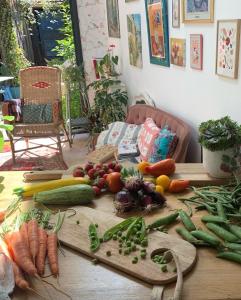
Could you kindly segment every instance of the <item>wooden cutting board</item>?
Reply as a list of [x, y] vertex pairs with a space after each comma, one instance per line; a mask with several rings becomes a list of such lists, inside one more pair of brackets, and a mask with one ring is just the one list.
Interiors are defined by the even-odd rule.
[[[132, 264], [132, 259], [134, 256], [138, 256], [139, 251], [133, 252], [130, 255], [126, 256], [119, 254], [118, 249], [118, 241], [111, 240], [102, 244], [97, 252], [93, 253], [90, 250], [90, 243], [88, 235], [89, 223], [99, 224], [97, 229], [99, 236], [102, 236], [105, 231], [124, 220], [120, 218], [107, 213], [86, 207], [82, 207], [77, 209], [77, 214], [71, 218], [66, 217], [61, 229], [58, 234], [59, 240], [65, 245], [82, 253], [97, 259], [102, 262], [151, 284], [156, 285], [165, 284], [176, 280], [176, 273], [172, 271], [166, 272], [162, 272], [159, 265], [155, 263], [151, 260], [151, 256], [159, 250], [172, 249], [176, 254], [180, 261], [181, 268], [184, 274], [190, 271], [196, 262], [196, 249], [194, 246], [187, 242], [174, 236], [158, 232], [154, 232], [148, 235], [148, 240], [147, 255], [146, 259], [139, 259], [138, 264]], [[111, 256], [106, 255], [106, 251], [111, 251]], [[79, 220], [79, 224], [75, 223]]]

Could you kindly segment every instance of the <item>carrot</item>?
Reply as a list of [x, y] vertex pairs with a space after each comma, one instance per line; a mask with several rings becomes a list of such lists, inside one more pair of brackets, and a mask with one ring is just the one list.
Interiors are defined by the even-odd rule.
[[28, 234], [28, 224], [25, 222], [23, 222], [20, 228], [20, 230], [19, 230], [22, 237], [27, 248], [29, 249], [29, 245]]
[[2, 211], [0, 211], [0, 222], [1, 224], [4, 220], [6, 215], [6, 211], [4, 210]]
[[55, 233], [50, 233], [52, 234], [48, 235], [47, 243], [48, 255], [49, 262], [51, 271], [54, 276], [58, 276], [59, 274], [58, 262], [57, 247], [57, 234]]
[[15, 284], [20, 288], [25, 290], [30, 288], [30, 285], [29, 284], [25, 279], [20, 268], [18, 266], [13, 260], [12, 262], [13, 270], [14, 274]]
[[46, 231], [42, 228], [40, 227], [38, 228], [39, 232], [39, 251], [36, 260], [36, 264], [37, 270], [39, 275], [43, 275], [44, 274], [45, 262], [46, 255], [47, 249], [47, 239], [48, 237]]
[[65, 215], [61, 218], [60, 213], [61, 212], [59, 212], [57, 221], [54, 229], [52, 233], [48, 235], [47, 244], [48, 258], [50, 266], [51, 271], [54, 276], [58, 276], [59, 274], [58, 260], [57, 245], [58, 238], [57, 237], [57, 233], [60, 229], [63, 223]]
[[20, 232], [14, 232], [9, 236], [5, 240], [8, 246], [11, 250], [13, 254], [13, 258], [14, 260], [18, 265], [20, 267], [27, 273], [31, 275], [36, 276], [37, 275], [37, 271], [31, 260], [31, 258], [28, 251], [23, 239], [21, 236]]
[[35, 265], [35, 261], [38, 253], [39, 247], [39, 239], [38, 228], [38, 224], [36, 220], [37, 219], [33, 219], [28, 222], [28, 236], [29, 246], [30, 252], [34, 262], [34, 266]]

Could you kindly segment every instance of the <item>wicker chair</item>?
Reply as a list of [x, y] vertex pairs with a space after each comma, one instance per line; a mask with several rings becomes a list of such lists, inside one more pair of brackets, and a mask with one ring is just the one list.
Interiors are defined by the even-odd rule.
[[[25, 151], [27, 151], [41, 147], [47, 147], [58, 150], [62, 156], [62, 151], [61, 142], [68, 142], [71, 148], [71, 143], [65, 128], [61, 112], [61, 71], [59, 68], [40, 66], [38, 67], [30, 67], [20, 71], [20, 83], [21, 105], [21, 110], [24, 114], [24, 106], [39, 105], [36, 107], [40, 107], [46, 104], [49, 105], [51, 115], [52, 112], [51, 121], [49, 122], [41, 122], [37, 123], [33, 122], [23, 123], [24, 119], [14, 123], [14, 128], [12, 135], [8, 134], [11, 146], [13, 163], [16, 163], [15, 153]], [[30, 138], [43, 138], [46, 137], [51, 138], [55, 143], [48, 145], [37, 143], [33, 147], [29, 147], [28, 140]], [[9, 102], [4, 104], [2, 109], [3, 115], [7, 115], [11, 114], [11, 103]], [[15, 143], [25, 138], [26, 144], [26, 148], [17, 150], [15, 148]], [[64, 141], [61, 141], [60, 134], [62, 130], [66, 138]], [[33, 113], [32, 117], [38, 119], [36, 113]], [[40, 114], [42, 111], [36, 112]]]

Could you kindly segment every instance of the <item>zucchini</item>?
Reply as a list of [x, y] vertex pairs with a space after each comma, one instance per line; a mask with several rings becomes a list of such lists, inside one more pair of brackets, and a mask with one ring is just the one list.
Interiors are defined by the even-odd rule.
[[87, 204], [91, 202], [94, 198], [95, 194], [93, 189], [91, 186], [84, 184], [79, 184], [77, 185], [67, 186], [55, 189], [49, 190], [51, 191], [46, 191], [35, 193], [33, 197], [34, 201], [35, 201], [42, 204], [65, 205], [76, 205]]

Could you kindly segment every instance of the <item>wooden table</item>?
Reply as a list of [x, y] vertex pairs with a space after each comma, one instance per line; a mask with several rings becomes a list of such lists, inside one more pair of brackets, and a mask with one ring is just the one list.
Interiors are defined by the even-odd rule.
[[[91, 300], [103, 300], [107, 299], [116, 300], [150, 300], [152, 286], [124, 274], [102, 264], [93, 265], [89, 258], [74, 251], [64, 248], [65, 256], [60, 253], [59, 257], [60, 265], [60, 274], [59, 281], [61, 288], [72, 296], [72, 299]], [[198, 250], [198, 260], [192, 271], [184, 277], [183, 300], [202, 300], [241, 299], [241, 286], [240, 282], [241, 274], [241, 266], [234, 263], [215, 258], [215, 250], [204, 248]], [[11, 199], [11, 188], [21, 185], [23, 172], [1, 172], [0, 176], [4, 177], [2, 183], [5, 187], [1, 195], [0, 206], [6, 205]], [[146, 217], [147, 223], [155, 219], [162, 215], [170, 213], [170, 209], [185, 208], [173, 195], [167, 195], [167, 208], [161, 209]], [[31, 283], [37, 291], [48, 299], [67, 299], [47, 285], [34, 280]], [[99, 210], [107, 212], [112, 214], [114, 212], [111, 194], [94, 201], [94, 207]], [[17, 300], [25, 300], [27, 299], [36, 300], [41, 298], [30, 293], [25, 293], [16, 289], [13, 295], [12, 299]], [[167, 299], [173, 295], [174, 284], [169, 284], [164, 291], [164, 299]], [[200, 212], [193, 215], [193, 221], [198, 225], [203, 226], [200, 221]], [[174, 227], [169, 232], [169, 234], [176, 234]], [[48, 278], [47, 280], [56, 283], [55, 279]], [[195, 168], [199, 167], [196, 164]]]

